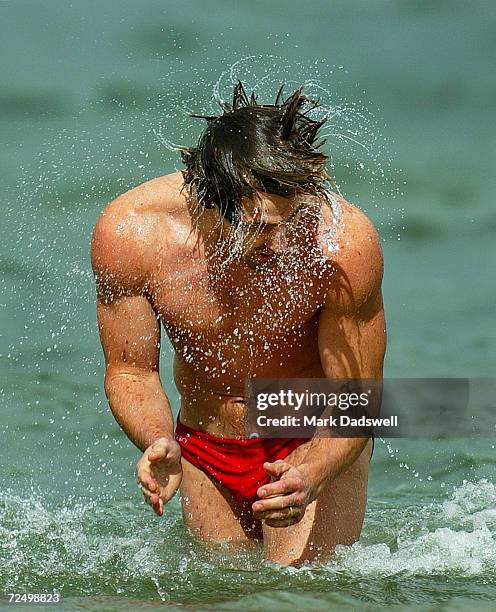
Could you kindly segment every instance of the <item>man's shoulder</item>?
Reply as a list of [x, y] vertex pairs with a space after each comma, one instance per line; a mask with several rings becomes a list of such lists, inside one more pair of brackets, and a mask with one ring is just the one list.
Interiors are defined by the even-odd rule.
[[181, 193], [183, 182], [182, 173], [178, 171], [146, 181], [139, 185], [118, 196], [108, 204], [102, 212], [102, 216], [113, 218], [130, 216], [136, 218], [164, 214], [172, 214], [182, 207], [184, 208], [184, 197]]
[[181, 194], [182, 176], [179, 171], [143, 183], [119, 196], [106, 205], [98, 217], [93, 230], [91, 245], [91, 257], [94, 270], [120, 271], [124, 276], [130, 273], [139, 278], [152, 266], [156, 253], [157, 241], [160, 237], [162, 245], [167, 241], [167, 230], [180, 215], [184, 213], [185, 205], [184, 198]]
[[363, 210], [336, 194], [332, 194], [333, 198], [332, 215], [326, 223], [324, 234], [330, 230], [331, 240], [329, 245], [323, 244], [324, 252], [335, 271], [331, 280], [331, 294], [342, 291], [341, 300], [344, 295], [349, 295], [357, 308], [380, 291], [383, 274], [383, 256], [380, 237], [373, 223]]
[[106, 205], [98, 217], [95, 227], [95, 233], [105, 233], [107, 239], [112, 239], [119, 242], [125, 242], [137, 240], [141, 243], [145, 239], [149, 242], [152, 237], [152, 233], [158, 224], [185, 213], [185, 197], [181, 194], [182, 182], [182, 176], [180, 172], [175, 172], [145, 182], [120, 195]]

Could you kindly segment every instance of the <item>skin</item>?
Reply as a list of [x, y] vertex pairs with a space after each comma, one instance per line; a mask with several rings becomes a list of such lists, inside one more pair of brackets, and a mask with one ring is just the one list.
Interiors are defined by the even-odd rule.
[[116, 420], [143, 454], [136, 467], [137, 480], [147, 502], [159, 517], [180, 486], [184, 521], [201, 541], [245, 546], [262, 537], [266, 559], [286, 565], [328, 559], [337, 544], [350, 544], [359, 538], [364, 516], [371, 441], [366, 438], [316, 438], [302, 444], [283, 461], [263, 464], [272, 481], [258, 490], [258, 498], [249, 513], [240, 510], [230, 493], [184, 459], [174, 438], [171, 408], [159, 377], [160, 321], [174, 348], [174, 380], [181, 397], [180, 418], [185, 425], [217, 436], [235, 438], [244, 435], [244, 386], [246, 376], [273, 378], [381, 378], [386, 342], [386, 333], [381, 291], [383, 264], [379, 238], [369, 219], [357, 208], [336, 195], [343, 211], [343, 224], [336, 235], [337, 251], [321, 239], [332, 224], [331, 209], [314, 196], [283, 197], [265, 193], [242, 201], [246, 236], [239, 257], [222, 267], [229, 252], [227, 222], [221, 220], [215, 208], [198, 215], [194, 197], [183, 190], [182, 174], [178, 172], [142, 184], [111, 202], [98, 219], [92, 236], [91, 256], [97, 287], [97, 316], [105, 360], [105, 391]]

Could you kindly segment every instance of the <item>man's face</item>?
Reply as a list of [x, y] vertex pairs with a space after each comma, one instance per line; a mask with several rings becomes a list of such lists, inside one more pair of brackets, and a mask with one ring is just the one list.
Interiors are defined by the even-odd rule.
[[246, 264], [253, 268], [256, 268], [272, 259], [282, 252], [289, 246], [291, 230], [294, 229], [294, 222], [305, 204], [295, 203], [290, 199], [273, 194], [259, 192], [254, 198], [242, 197], [243, 219], [241, 224], [243, 235], [243, 253], [242, 257]]

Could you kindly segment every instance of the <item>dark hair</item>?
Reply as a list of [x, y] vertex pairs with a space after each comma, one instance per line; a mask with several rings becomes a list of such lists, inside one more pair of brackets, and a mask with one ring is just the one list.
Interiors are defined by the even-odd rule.
[[256, 96], [253, 92], [249, 100], [241, 81], [234, 89], [232, 106], [222, 101], [223, 114], [219, 116], [191, 115], [207, 120], [208, 124], [200, 136], [197, 147], [191, 148], [179, 147], [186, 169], [182, 171], [185, 186], [189, 189], [194, 185], [198, 203], [206, 208], [218, 207], [221, 214], [232, 223], [238, 219], [241, 208], [241, 198], [245, 196], [252, 197], [256, 191], [264, 191], [284, 196], [305, 192], [317, 194], [323, 191], [325, 182], [330, 179], [325, 170], [326, 155], [317, 150], [326, 140], [314, 144], [320, 128], [326, 120], [316, 121], [307, 116], [309, 112], [319, 106], [319, 102], [302, 95], [303, 85], [283, 102], [281, 86], [273, 105], [258, 105]]

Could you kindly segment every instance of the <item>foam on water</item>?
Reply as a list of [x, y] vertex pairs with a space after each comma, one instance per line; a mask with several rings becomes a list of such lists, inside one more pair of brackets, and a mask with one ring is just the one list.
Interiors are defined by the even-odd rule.
[[[0, 525], [2, 560], [2, 584], [11, 589], [51, 584], [55, 591], [69, 585], [84, 593], [99, 592], [100, 578], [105, 582], [107, 576], [112, 583], [116, 577], [124, 586], [128, 579], [153, 579], [163, 571], [163, 557], [156, 553], [157, 549], [175, 541], [177, 516], [167, 519], [158, 526], [143, 521], [143, 516], [136, 516], [130, 521], [131, 515], [135, 513], [135, 504], [129, 502], [119, 503], [118, 507], [104, 498], [94, 500], [74, 501], [68, 505], [54, 505], [43, 500], [38, 489], [33, 488], [31, 495], [23, 496], [9, 490], [3, 491], [0, 497]], [[120, 588], [117, 584], [117, 592], [123, 592]]]
[[[367, 575], [391, 575], [407, 572], [413, 574], [437, 574], [449, 572], [458, 572], [465, 575], [477, 575], [489, 570], [493, 571], [496, 563], [496, 486], [491, 482], [483, 479], [476, 483], [466, 481], [454, 490], [450, 498], [436, 505], [434, 509], [430, 507], [417, 509], [421, 517], [425, 514], [425, 522], [421, 521], [419, 526], [406, 524], [400, 528], [397, 539], [397, 550], [392, 550], [385, 542], [368, 546], [358, 543], [350, 547], [340, 547], [337, 552], [336, 567], [358, 574]], [[430, 529], [427, 524], [440, 525]], [[409, 531], [414, 531], [416, 535], [410, 535]]]
[[[319, 592], [333, 584], [336, 589], [356, 579], [372, 581], [379, 577], [393, 576], [419, 578], [432, 575], [443, 576], [449, 580], [457, 576], [484, 577], [486, 584], [496, 583], [496, 485], [485, 478], [477, 482], [464, 481], [445, 498], [431, 504], [407, 508], [387, 509], [381, 523], [381, 509], [375, 509], [373, 533], [369, 533], [366, 520], [364, 536], [377, 542], [371, 544], [357, 543], [350, 547], [339, 546], [334, 559], [325, 565], [314, 565], [299, 569], [278, 567], [261, 563], [261, 551], [237, 553], [219, 550], [204, 551], [196, 545], [183, 528], [177, 502], [171, 506], [169, 518], [159, 521], [145, 516], [132, 501], [116, 502], [108, 498], [57, 505], [45, 501], [35, 489], [27, 496], [5, 489], [0, 495], [0, 580], [7, 590], [50, 586], [51, 590], [91, 595], [114, 594], [140, 596], [158, 596], [163, 600], [193, 600], [203, 591], [206, 601], [218, 594], [218, 584], [226, 584], [225, 596], [234, 595], [242, 583], [244, 589], [255, 592], [260, 586], [290, 590], [294, 588]], [[391, 520], [393, 514], [396, 543], [390, 543]]]

